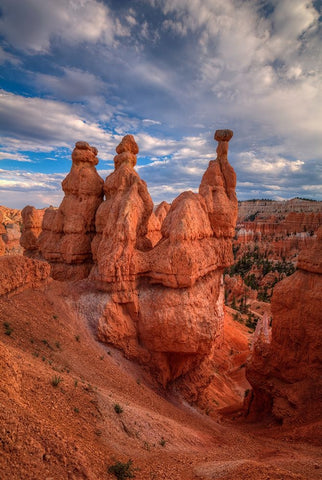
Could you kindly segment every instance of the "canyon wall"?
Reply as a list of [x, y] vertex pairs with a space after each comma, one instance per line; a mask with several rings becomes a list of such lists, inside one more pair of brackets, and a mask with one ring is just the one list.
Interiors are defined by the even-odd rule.
[[248, 408], [251, 415], [256, 416], [269, 413], [282, 422], [301, 421], [317, 418], [320, 413], [322, 384], [321, 380], [322, 350], [322, 337], [321, 332], [322, 310], [321, 296], [322, 286], [322, 227], [319, 227], [314, 245], [300, 254], [298, 262], [298, 270], [291, 276], [286, 278], [275, 287], [271, 305], [272, 309], [272, 324], [271, 339], [260, 335], [254, 345], [253, 352], [247, 367], [247, 377], [253, 388], [253, 395], [248, 400]]

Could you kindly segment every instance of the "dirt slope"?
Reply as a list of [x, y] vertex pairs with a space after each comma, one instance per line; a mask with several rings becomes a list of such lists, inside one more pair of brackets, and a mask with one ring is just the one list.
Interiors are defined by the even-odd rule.
[[[207, 390], [207, 399], [219, 398], [219, 409], [214, 408], [210, 415], [186, 404], [173, 392], [164, 392], [155, 383], [146, 370], [124, 359], [120, 353], [97, 342], [89, 326], [75, 314], [72, 303], [76, 286], [53, 281], [45, 288], [34, 290], [26, 290], [8, 298], [0, 297], [0, 480], [80, 479], [99, 480], [116, 478], [106, 472], [109, 466], [117, 461], [126, 462], [132, 458], [138, 480], [164, 479], [175, 480], [217, 479], [234, 480], [320, 479], [322, 470], [317, 434], [317, 425], [297, 425], [288, 430], [267, 423], [260, 425], [249, 425], [222, 417], [217, 410], [234, 402], [238, 396], [225, 401], [222, 394], [223, 376]], [[238, 391], [243, 380], [239, 363], [244, 361], [243, 352], [247, 332], [238, 330], [242, 326], [226, 318], [226, 346], [223, 350], [219, 374], [227, 363], [231, 382], [235, 378]], [[236, 337], [232, 355], [229, 341], [233, 342]], [[116, 414], [116, 403], [123, 411]]]

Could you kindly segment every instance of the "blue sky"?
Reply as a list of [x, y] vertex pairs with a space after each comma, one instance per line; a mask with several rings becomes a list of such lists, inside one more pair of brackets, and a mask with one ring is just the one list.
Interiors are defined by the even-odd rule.
[[220, 127], [234, 130], [229, 157], [237, 173], [237, 194], [239, 199], [262, 198], [285, 199], [298, 196], [322, 200], [322, 88], [321, 1], [285, 0], [73, 0], [0, 0], [0, 133], [0, 204], [18, 208], [30, 204], [40, 207], [59, 204], [62, 198], [60, 183], [70, 169], [70, 155], [76, 141], [85, 140], [99, 149], [99, 171], [104, 178], [112, 171], [115, 148], [124, 134], [133, 133], [140, 148], [137, 171], [147, 183], [154, 201], [171, 200], [184, 190], [196, 190], [209, 161], [215, 157], [214, 131]]

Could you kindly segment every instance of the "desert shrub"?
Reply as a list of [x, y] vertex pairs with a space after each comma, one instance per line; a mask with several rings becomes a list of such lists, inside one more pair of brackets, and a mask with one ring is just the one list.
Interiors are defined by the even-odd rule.
[[129, 478], [135, 478], [135, 470], [132, 466], [133, 461], [131, 459], [127, 461], [129, 462], [122, 462], [118, 461], [114, 464], [108, 467], [108, 473], [110, 473], [114, 475], [118, 480], [123, 480]]
[[118, 404], [114, 404], [114, 409], [117, 414], [121, 414], [123, 412], [123, 408]]
[[60, 376], [56, 376], [56, 375], [52, 378], [51, 382], [52, 386], [57, 387], [63, 380]]
[[3, 325], [5, 329], [5, 335], [10, 336], [12, 332], [12, 328], [8, 322], [4, 322]]

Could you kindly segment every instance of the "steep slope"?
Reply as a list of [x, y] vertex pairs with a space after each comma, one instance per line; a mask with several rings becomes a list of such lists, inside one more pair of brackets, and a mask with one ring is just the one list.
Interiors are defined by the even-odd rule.
[[49, 285], [43, 284], [37, 289], [27, 289], [18, 293], [0, 297], [0, 466], [1, 478], [13, 480], [66, 479], [106, 480], [116, 478], [107, 472], [108, 467], [119, 461], [125, 463], [132, 458], [137, 479], [190, 480], [220, 478], [227, 480], [239, 479], [264, 480], [318, 479], [319, 475], [319, 449], [311, 443], [296, 442], [293, 431], [273, 428], [270, 432], [262, 428], [225, 423], [214, 411], [213, 418], [189, 406], [176, 393], [160, 389], [146, 370], [124, 359], [120, 353], [96, 341], [89, 320], [75, 310], [74, 300], [78, 298], [82, 284], [51, 281]]

